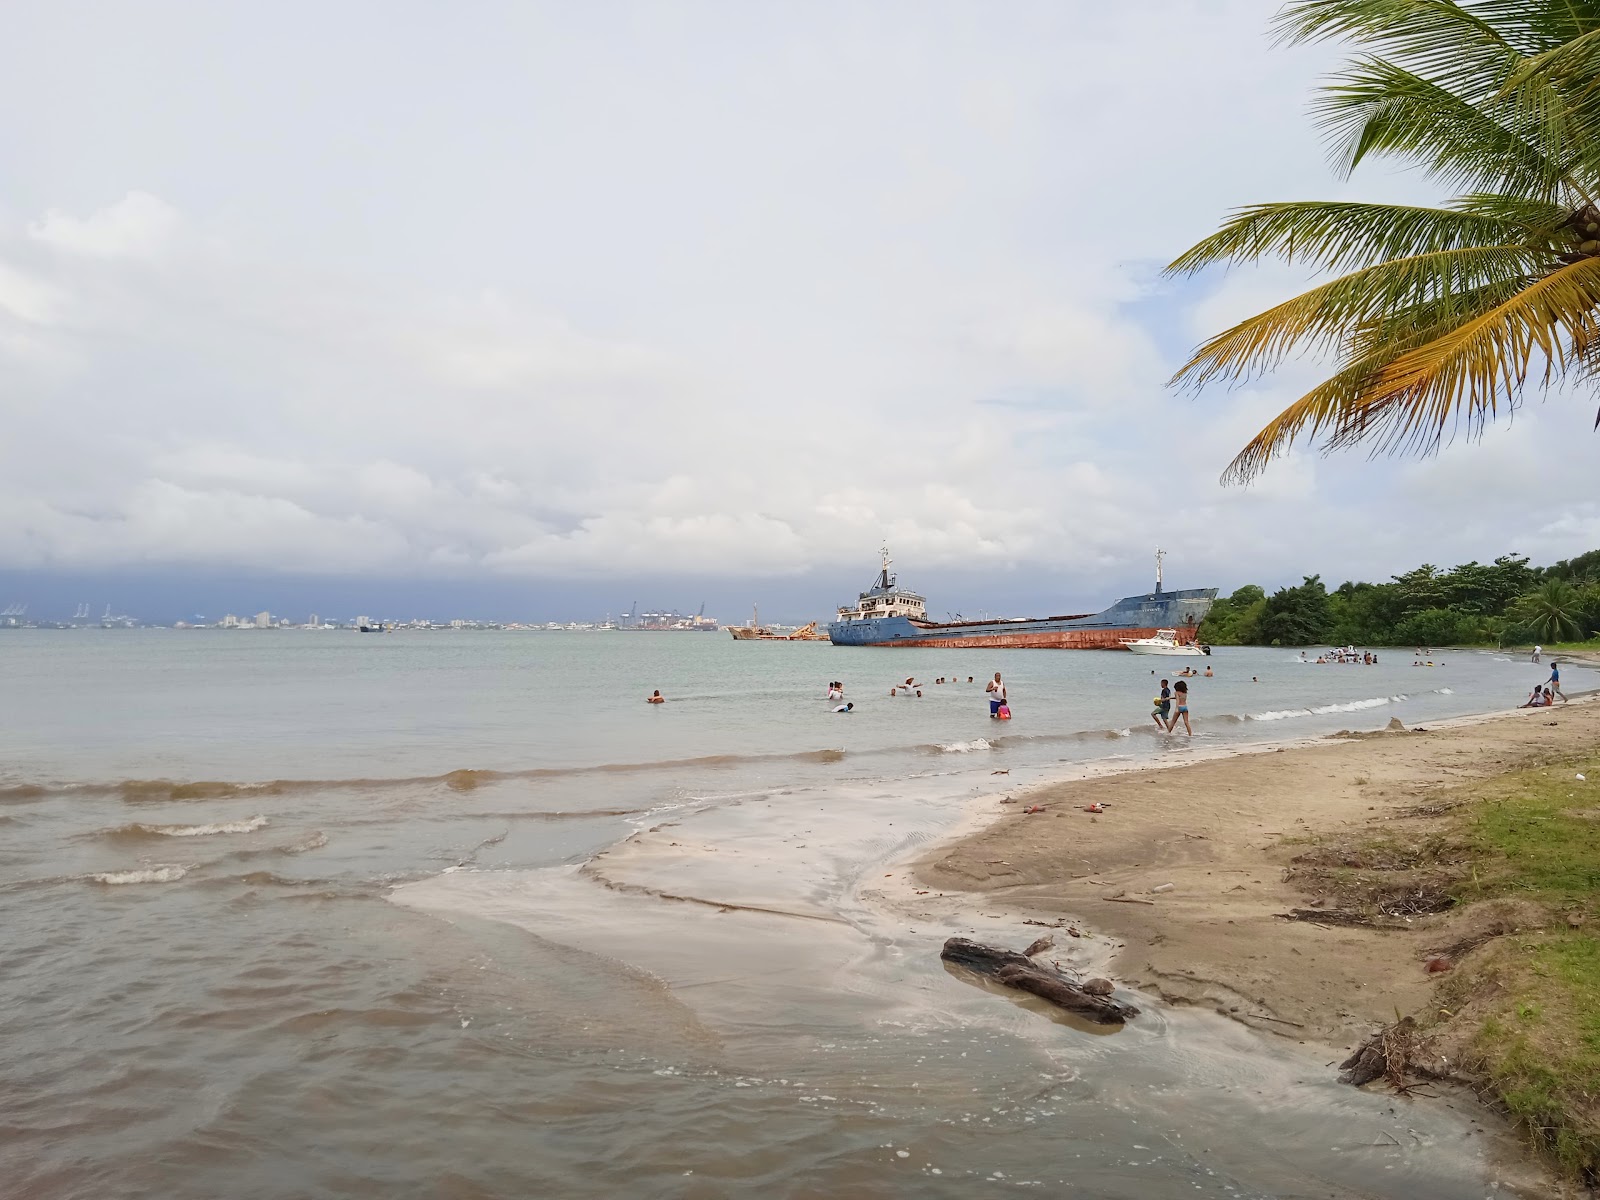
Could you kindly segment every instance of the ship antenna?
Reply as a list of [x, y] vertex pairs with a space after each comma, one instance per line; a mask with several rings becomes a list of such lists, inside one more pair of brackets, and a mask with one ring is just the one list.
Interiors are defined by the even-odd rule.
[[881, 549], [882, 563], [882, 572], [880, 586], [886, 590], [893, 586], [889, 570], [892, 560], [886, 543]]
[[1167, 553], [1164, 549], [1159, 548], [1155, 551], [1156, 567], [1156, 584], [1155, 591], [1158, 595], [1162, 590], [1162, 562]]

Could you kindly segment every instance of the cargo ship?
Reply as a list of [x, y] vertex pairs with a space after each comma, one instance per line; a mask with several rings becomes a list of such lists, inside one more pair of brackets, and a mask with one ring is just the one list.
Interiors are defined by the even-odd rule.
[[1169, 633], [1175, 646], [1196, 645], [1198, 628], [1216, 598], [1217, 589], [1164, 590], [1161, 565], [1166, 551], [1156, 551], [1156, 586], [1151, 593], [1122, 598], [1101, 612], [1036, 618], [1007, 618], [971, 621], [934, 622], [927, 618], [924, 596], [898, 587], [887, 548], [883, 549], [881, 570], [873, 585], [859, 595], [857, 605], [840, 607], [837, 620], [829, 624], [829, 638], [834, 645], [851, 646], [1089, 649], [1127, 650], [1127, 642]]

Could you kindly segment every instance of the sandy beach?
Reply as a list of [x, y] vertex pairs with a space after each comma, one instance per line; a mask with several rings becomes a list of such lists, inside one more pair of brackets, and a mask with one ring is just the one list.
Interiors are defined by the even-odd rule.
[[1119, 944], [1108, 966], [1120, 983], [1161, 995], [1171, 1003], [1204, 1005], [1267, 1032], [1344, 1047], [1425, 1002], [1432, 984], [1422, 960], [1464, 914], [1418, 916], [1401, 932], [1327, 926], [1278, 916], [1312, 901], [1290, 865], [1310, 837], [1370, 827], [1395, 818], [1443, 790], [1592, 746], [1600, 737], [1600, 705], [1582, 700], [1568, 705], [1506, 713], [1408, 730], [1335, 736], [1316, 744], [1252, 751], [1182, 766], [1135, 770], [1050, 785], [984, 801], [977, 822], [923, 855], [913, 864], [919, 903], [932, 910], [963, 896], [987, 913], [1001, 910], [1037, 921], [1071, 920], [1084, 933], [1106, 935]]

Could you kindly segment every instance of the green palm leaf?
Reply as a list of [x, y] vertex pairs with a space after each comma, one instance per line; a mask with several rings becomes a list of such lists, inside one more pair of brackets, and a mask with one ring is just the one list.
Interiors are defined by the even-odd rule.
[[1172, 275], [1192, 274], [1213, 265], [1274, 257], [1337, 275], [1207, 340], [1175, 375], [1173, 383], [1197, 387], [1273, 369], [1291, 352], [1331, 356], [1331, 376], [1279, 415], [1236, 456], [1223, 478], [1247, 481], [1301, 437], [1321, 437], [1329, 450], [1365, 442], [1379, 452], [1429, 453], [1453, 430], [1477, 436], [1488, 422], [1522, 403], [1528, 390], [1600, 372], [1600, 105], [1600, 0], [1291, 0], [1275, 23], [1280, 38], [1294, 43], [1345, 37], [1360, 53], [1326, 85], [1314, 109], [1346, 173], [1374, 155], [1401, 159], [1462, 194], [1433, 207], [1306, 201], [1245, 207], [1167, 268]]

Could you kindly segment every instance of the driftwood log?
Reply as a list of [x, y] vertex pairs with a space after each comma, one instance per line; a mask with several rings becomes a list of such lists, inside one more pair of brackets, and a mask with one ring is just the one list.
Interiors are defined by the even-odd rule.
[[1093, 994], [1058, 970], [1032, 962], [1022, 954], [960, 938], [947, 939], [941, 952], [942, 959], [1010, 987], [1036, 995], [1062, 1008], [1100, 1024], [1121, 1024], [1139, 1014], [1136, 1007], [1118, 1002], [1107, 996]]

